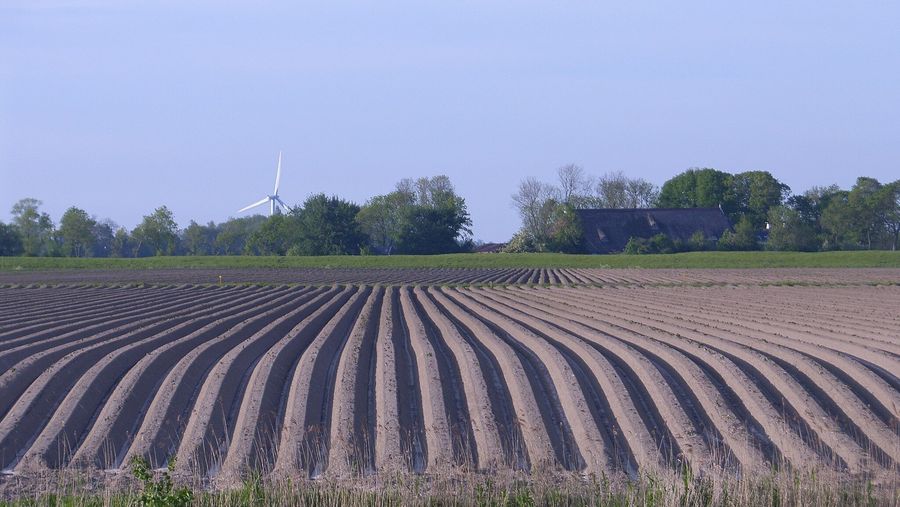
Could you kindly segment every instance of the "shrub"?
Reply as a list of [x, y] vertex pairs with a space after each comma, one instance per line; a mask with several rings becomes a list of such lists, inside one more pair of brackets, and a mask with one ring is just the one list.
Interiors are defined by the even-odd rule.
[[131, 468], [133, 475], [143, 484], [138, 500], [139, 505], [147, 507], [181, 507], [190, 505], [193, 501], [193, 492], [187, 488], [175, 488], [170, 475], [174, 470], [176, 460], [172, 459], [168, 464], [167, 471], [162, 472], [161, 477], [156, 480], [147, 460], [136, 455], [131, 461]]
[[629, 254], [663, 254], [672, 253], [681, 250], [680, 245], [672, 241], [669, 237], [664, 234], [660, 233], [648, 239], [647, 238], [631, 237], [625, 246], [624, 253]]
[[743, 217], [735, 227], [734, 231], [725, 231], [719, 240], [718, 245], [718, 250], [733, 251], [746, 251], [757, 250], [759, 246], [756, 229], [747, 217]]

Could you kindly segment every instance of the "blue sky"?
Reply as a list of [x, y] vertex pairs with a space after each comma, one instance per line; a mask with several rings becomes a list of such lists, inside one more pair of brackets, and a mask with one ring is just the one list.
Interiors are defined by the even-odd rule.
[[168, 204], [179, 223], [225, 219], [271, 190], [277, 151], [284, 150], [283, 198], [297, 204], [311, 193], [336, 194], [360, 203], [372, 195], [388, 192], [400, 178], [447, 173], [468, 202], [477, 239], [506, 240], [519, 225], [509, 197], [522, 177], [553, 178], [557, 166], [575, 162], [594, 175], [615, 169], [659, 183], [689, 167], [700, 166], [730, 171], [767, 170], [799, 192], [818, 183], [849, 187], [859, 174], [887, 181], [900, 178], [900, 2], [583, 2], [579, 1], [283, 2], [5, 0], [0, 5], [0, 220], [8, 221], [10, 205], [23, 196], [39, 197], [55, 220], [72, 204], [131, 228], [157, 205]]

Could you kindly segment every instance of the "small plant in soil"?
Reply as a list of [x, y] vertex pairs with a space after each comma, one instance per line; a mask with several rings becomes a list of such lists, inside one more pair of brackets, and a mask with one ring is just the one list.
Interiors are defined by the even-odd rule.
[[159, 479], [155, 479], [148, 462], [143, 457], [135, 456], [131, 461], [131, 469], [133, 476], [143, 484], [138, 497], [138, 504], [145, 507], [185, 507], [193, 503], [193, 494], [191, 490], [183, 487], [175, 488], [170, 473], [174, 472], [175, 464], [175, 459], [169, 461], [167, 470], [162, 473]]

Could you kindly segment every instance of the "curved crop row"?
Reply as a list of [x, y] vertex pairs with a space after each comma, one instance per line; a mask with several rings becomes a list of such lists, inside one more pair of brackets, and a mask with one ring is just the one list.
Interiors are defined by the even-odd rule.
[[[471, 287], [402, 285], [106, 287], [5, 288], [0, 299], [0, 469], [15, 473], [62, 467], [118, 469], [133, 456], [143, 456], [159, 467], [173, 458], [188, 472], [222, 481], [233, 481], [249, 472], [316, 477], [395, 472], [434, 473], [447, 469], [491, 471], [558, 469], [613, 475], [684, 466], [747, 472], [773, 467], [820, 467], [855, 473], [897, 473], [900, 456], [900, 314], [900, 287], [627, 286], [630, 274], [613, 274], [612, 287]], [[593, 285], [592, 273], [584, 270], [507, 270], [517, 283]], [[678, 275], [660, 272], [645, 276], [648, 285], [671, 283]]]

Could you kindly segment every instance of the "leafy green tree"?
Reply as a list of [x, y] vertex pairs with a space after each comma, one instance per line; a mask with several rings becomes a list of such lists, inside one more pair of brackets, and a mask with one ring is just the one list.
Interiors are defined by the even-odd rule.
[[119, 228], [113, 221], [106, 219], [104, 220], [96, 221], [92, 230], [93, 242], [92, 255], [95, 257], [108, 257], [113, 256], [116, 230]]
[[328, 197], [324, 194], [318, 194], [309, 197], [297, 212], [297, 242], [291, 249], [291, 253], [297, 255], [338, 255], [359, 254], [361, 247], [365, 245], [366, 239], [355, 219], [361, 208], [357, 205], [334, 196]]
[[816, 228], [818, 232], [821, 232], [821, 226], [820, 222], [822, 213], [824, 209], [828, 204], [832, 197], [843, 191], [836, 185], [831, 185], [826, 187], [815, 186], [800, 195], [796, 195], [789, 197], [786, 201], [786, 205], [798, 212], [802, 220], [808, 224]]
[[834, 249], [848, 249], [859, 248], [860, 235], [856, 227], [856, 221], [850, 204], [848, 191], [841, 191], [832, 195], [821, 211], [820, 222], [825, 238], [823, 249], [829, 250]]
[[182, 233], [182, 237], [181, 244], [184, 252], [189, 255], [212, 255], [215, 250], [215, 243], [218, 232], [218, 228], [214, 222], [210, 222], [206, 225], [199, 224], [192, 220]]
[[173, 255], [177, 247], [177, 226], [172, 213], [165, 205], [155, 209], [152, 214], [144, 216], [142, 222], [134, 230], [131, 235], [134, 242], [136, 256], [149, 255]]
[[786, 206], [771, 207], [768, 214], [769, 232], [766, 246], [767, 250], [788, 251], [817, 251], [819, 244], [814, 227], [805, 220], [799, 211]]
[[48, 214], [40, 212], [41, 201], [33, 198], [24, 198], [12, 206], [13, 223], [17, 229], [21, 240], [24, 256], [45, 256], [54, 254], [55, 247], [54, 240], [54, 225]]
[[21, 238], [16, 227], [12, 225], [0, 222], [0, 256], [13, 256], [20, 255], [23, 251]]
[[548, 251], [566, 253], [584, 253], [582, 226], [574, 207], [568, 204], [559, 204], [554, 206], [549, 234], [546, 239], [544, 248]]
[[299, 243], [299, 219], [296, 210], [289, 215], [277, 214], [270, 216], [258, 229], [251, 233], [246, 242], [245, 253], [257, 255], [286, 255], [290, 249], [296, 247]]
[[97, 225], [96, 221], [89, 216], [85, 210], [73, 206], [66, 210], [61, 219], [58, 233], [61, 240], [64, 254], [71, 257], [83, 257], [92, 255], [95, 242], [94, 229]]
[[373, 251], [384, 254], [398, 253], [409, 254], [425, 254], [457, 252], [470, 249], [471, 219], [464, 199], [456, 193], [448, 177], [440, 175], [431, 178], [405, 179], [398, 183], [395, 191], [384, 196], [378, 196], [370, 200], [357, 216], [361, 232], [367, 236]]
[[882, 221], [890, 239], [891, 250], [896, 250], [900, 244], [900, 180], [898, 180], [883, 186], [878, 197], [879, 204], [884, 210], [881, 216]]
[[415, 196], [409, 193], [400, 191], [395, 191], [388, 194], [373, 197], [361, 208], [356, 218], [361, 230], [369, 239], [372, 249], [378, 254], [389, 255], [393, 253], [403, 231], [407, 211], [415, 202]]
[[253, 216], [238, 218], [233, 218], [223, 223], [219, 224], [218, 231], [214, 243], [214, 253], [217, 255], [239, 255], [253, 252], [247, 246], [249, 240], [253, 233], [261, 229], [268, 219], [262, 215], [251, 215]]
[[718, 241], [718, 250], [741, 251], [748, 251], [760, 249], [757, 236], [757, 230], [748, 217], [742, 217], [735, 227], [733, 231], [725, 231]]
[[397, 251], [404, 254], [423, 255], [458, 252], [463, 249], [457, 239], [463, 220], [454, 207], [444, 207], [434, 208], [423, 206], [414, 206], [409, 209], [404, 217], [404, 227], [399, 238]]
[[789, 193], [790, 188], [773, 177], [768, 171], [749, 171], [733, 175], [729, 181], [731, 199], [735, 215], [730, 217], [733, 221], [738, 215], [747, 217], [758, 231], [764, 228], [769, 209], [781, 205]]
[[723, 210], [730, 218], [733, 213], [737, 211], [731, 191], [731, 175], [727, 173], [710, 168], [691, 168], [667, 181], [663, 185], [660, 191], [658, 202], [659, 207], [677, 208], [708, 207], [722, 206]]
[[852, 226], [857, 230], [861, 246], [872, 250], [873, 243], [877, 243], [882, 231], [884, 206], [879, 197], [881, 193], [882, 185], [877, 179], [860, 176], [848, 194], [848, 203]]
[[123, 258], [132, 256], [134, 252], [131, 239], [128, 232], [124, 227], [121, 227], [116, 230], [112, 241], [109, 255], [112, 257]]

